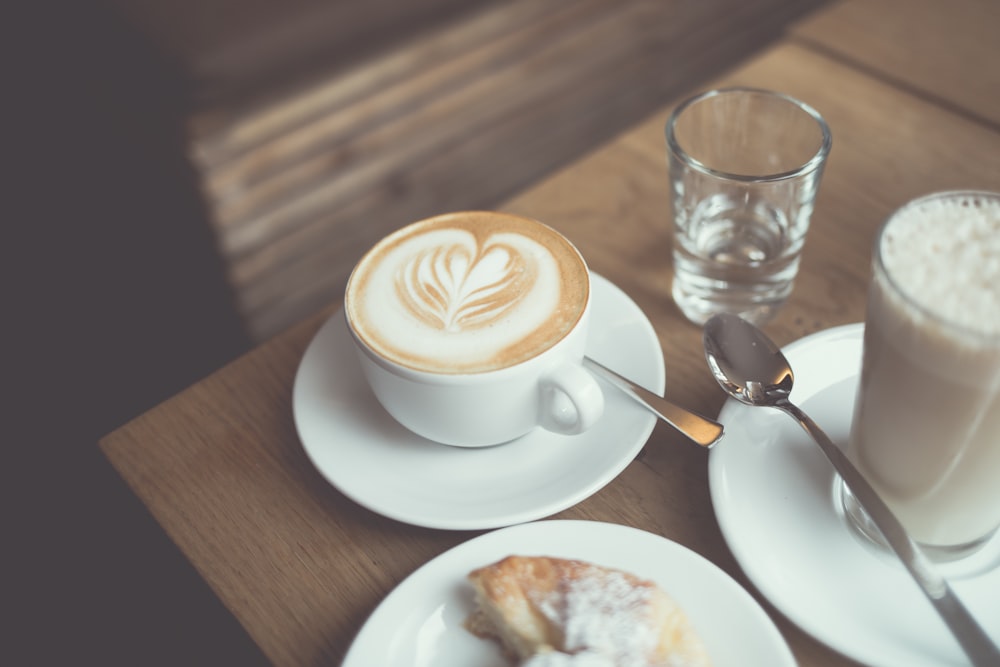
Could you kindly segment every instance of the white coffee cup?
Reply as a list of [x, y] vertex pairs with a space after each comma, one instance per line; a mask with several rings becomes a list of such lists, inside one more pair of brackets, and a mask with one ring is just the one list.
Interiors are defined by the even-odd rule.
[[412, 432], [439, 443], [467, 447], [491, 446], [515, 439], [539, 427], [562, 434], [581, 434], [603, 414], [604, 396], [595, 379], [582, 366], [590, 315], [591, 289], [589, 272], [582, 256], [566, 238], [548, 226], [529, 218], [498, 212], [468, 211], [440, 215], [413, 223], [380, 240], [357, 264], [347, 284], [344, 312], [364, 375], [379, 402], [396, 420]]

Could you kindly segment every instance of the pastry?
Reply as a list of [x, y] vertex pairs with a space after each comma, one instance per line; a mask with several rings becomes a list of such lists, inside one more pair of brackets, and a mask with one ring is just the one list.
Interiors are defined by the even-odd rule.
[[625, 572], [581, 561], [538, 556], [510, 556], [498, 562], [471, 572], [468, 577], [476, 592], [476, 607], [465, 626], [477, 636], [495, 639], [510, 659], [526, 667], [696, 667], [710, 664], [700, 640], [680, 607], [655, 584]]

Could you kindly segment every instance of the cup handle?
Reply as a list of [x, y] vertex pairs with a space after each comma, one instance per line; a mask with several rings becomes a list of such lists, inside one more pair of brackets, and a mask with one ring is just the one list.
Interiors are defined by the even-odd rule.
[[604, 393], [593, 376], [578, 364], [564, 363], [549, 371], [541, 380], [541, 398], [540, 425], [547, 430], [559, 433], [571, 435], [579, 434], [588, 429], [600, 418], [604, 409]]

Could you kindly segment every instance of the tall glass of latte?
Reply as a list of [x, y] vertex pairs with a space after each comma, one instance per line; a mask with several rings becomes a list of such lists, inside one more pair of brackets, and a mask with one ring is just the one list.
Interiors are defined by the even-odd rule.
[[[946, 559], [967, 555], [985, 543], [1000, 525], [1000, 194], [964, 191], [933, 194], [905, 205], [885, 222], [876, 237], [864, 341], [863, 368], [847, 453], [912, 535], [933, 558]], [[878, 542], [879, 535], [845, 487], [844, 507], [855, 526]]]

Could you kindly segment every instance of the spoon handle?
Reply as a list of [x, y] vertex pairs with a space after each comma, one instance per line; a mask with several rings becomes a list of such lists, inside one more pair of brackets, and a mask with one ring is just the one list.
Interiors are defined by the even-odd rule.
[[661, 419], [700, 446], [708, 448], [720, 440], [723, 433], [722, 425], [712, 420], [705, 418], [675, 404], [634, 383], [590, 358], [585, 356], [583, 363], [587, 369], [615, 386], [635, 401], [643, 405]]
[[842, 451], [808, 415], [785, 399], [775, 406], [792, 416], [817, 443], [873, 522], [945, 622], [975, 667], [995, 667], [1000, 664], [1000, 651], [952, 590], [945, 578], [936, 571], [881, 498]]

